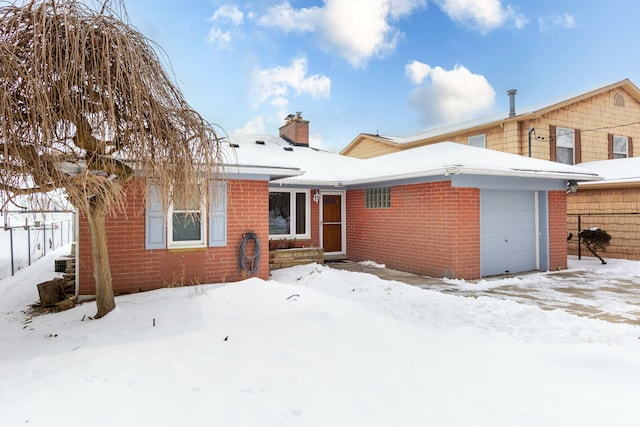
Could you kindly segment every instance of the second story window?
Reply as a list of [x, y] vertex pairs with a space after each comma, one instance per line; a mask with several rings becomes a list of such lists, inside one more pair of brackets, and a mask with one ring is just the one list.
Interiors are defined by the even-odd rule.
[[608, 149], [609, 155], [609, 159], [625, 158], [629, 157], [629, 138], [625, 136], [621, 136], [609, 134], [609, 145]]
[[573, 129], [558, 127], [556, 129], [556, 161], [562, 163], [573, 165], [575, 162], [575, 133]]

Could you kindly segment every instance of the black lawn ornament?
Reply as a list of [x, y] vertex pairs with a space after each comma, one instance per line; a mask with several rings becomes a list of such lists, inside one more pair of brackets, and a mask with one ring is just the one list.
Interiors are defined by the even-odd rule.
[[591, 228], [580, 231], [579, 236], [580, 240], [584, 243], [588, 250], [600, 260], [602, 264], [606, 264], [606, 261], [595, 251], [600, 251], [605, 252], [610, 243], [611, 237], [606, 231], [598, 228]]

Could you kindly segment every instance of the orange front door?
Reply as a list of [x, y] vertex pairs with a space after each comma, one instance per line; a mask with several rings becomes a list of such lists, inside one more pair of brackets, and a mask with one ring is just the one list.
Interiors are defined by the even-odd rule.
[[322, 220], [323, 248], [325, 253], [330, 252], [342, 252], [342, 195], [336, 194], [322, 194]]

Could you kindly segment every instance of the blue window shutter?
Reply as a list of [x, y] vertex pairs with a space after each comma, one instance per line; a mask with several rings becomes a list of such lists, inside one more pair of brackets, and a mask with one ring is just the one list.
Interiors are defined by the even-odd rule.
[[159, 194], [157, 187], [150, 183], [147, 190], [145, 226], [145, 249], [162, 249], [166, 248], [166, 220], [164, 207]]
[[227, 246], [227, 187], [225, 181], [215, 181], [211, 180], [209, 188], [209, 246], [214, 247]]

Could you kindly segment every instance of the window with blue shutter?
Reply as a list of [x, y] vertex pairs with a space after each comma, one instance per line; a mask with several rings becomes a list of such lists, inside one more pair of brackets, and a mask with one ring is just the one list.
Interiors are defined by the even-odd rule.
[[225, 181], [211, 180], [209, 187], [209, 247], [219, 247], [227, 245], [227, 189]]
[[157, 187], [150, 183], [147, 190], [146, 205], [145, 247], [147, 249], [162, 249], [166, 248], [166, 220], [164, 207], [159, 194]]
[[[226, 182], [222, 181], [211, 181], [209, 187], [209, 193], [208, 246], [213, 247], [227, 246], [227, 189]], [[147, 191], [146, 208], [145, 235], [145, 249], [162, 249], [167, 248], [167, 215], [160, 197], [159, 191], [154, 185], [150, 184]], [[178, 247], [173, 237], [171, 242], [171, 247]], [[170, 209], [172, 219], [176, 214], [174, 210]], [[203, 230], [208, 229], [203, 226]]]

